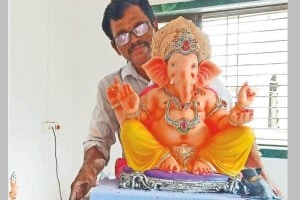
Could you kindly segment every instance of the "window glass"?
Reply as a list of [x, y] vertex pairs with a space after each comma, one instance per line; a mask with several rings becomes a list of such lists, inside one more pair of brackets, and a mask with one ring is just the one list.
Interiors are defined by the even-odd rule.
[[255, 13], [251, 14], [241, 14], [218, 17], [213, 17], [203, 14], [202, 25], [203, 31], [209, 35], [212, 48], [212, 55], [211, 60], [223, 69], [219, 79], [224, 83], [231, 93], [235, 102], [238, 89], [246, 80], [256, 90], [257, 96], [251, 107], [255, 109], [255, 118], [249, 125], [255, 128], [258, 143], [268, 145], [287, 146], [287, 107], [288, 67], [287, 62], [288, 58], [287, 45], [287, 22], [288, 17], [287, 10], [281, 10], [279, 11]]

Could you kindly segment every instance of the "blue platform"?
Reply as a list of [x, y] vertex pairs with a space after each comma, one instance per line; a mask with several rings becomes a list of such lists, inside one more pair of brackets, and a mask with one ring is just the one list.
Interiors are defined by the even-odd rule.
[[182, 200], [190, 200], [194, 199], [209, 200], [217, 200], [242, 199], [246, 199], [248, 198], [243, 198], [239, 195], [229, 194], [225, 193], [219, 194], [221, 193], [183, 193], [179, 192], [157, 191], [154, 190], [152, 191], [137, 190], [118, 188], [118, 181], [114, 179], [115, 180], [100, 180], [100, 185], [93, 188], [90, 194], [90, 200], [106, 200], [110, 199], [119, 200], [159, 200], [157, 199], [164, 200], [177, 200], [175, 199]]

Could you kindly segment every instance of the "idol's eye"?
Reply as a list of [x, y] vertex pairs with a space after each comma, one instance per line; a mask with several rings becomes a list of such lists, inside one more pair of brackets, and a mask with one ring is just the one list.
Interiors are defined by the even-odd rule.
[[173, 62], [170, 63], [171, 67], [176, 67], [176, 64]]
[[194, 69], [198, 68], [197, 67], [196, 63], [195, 63], [193, 64], [192, 64], [191, 68]]

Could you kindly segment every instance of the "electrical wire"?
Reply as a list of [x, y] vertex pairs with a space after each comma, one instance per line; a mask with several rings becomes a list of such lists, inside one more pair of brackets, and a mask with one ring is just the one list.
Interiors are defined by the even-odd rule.
[[56, 175], [58, 183], [59, 188], [60, 198], [62, 200], [61, 188], [60, 183], [59, 177], [58, 174], [58, 165], [57, 152], [57, 148], [56, 135], [55, 131], [53, 127], [51, 127], [52, 130], [54, 135], [55, 147], [55, 154], [56, 168]]

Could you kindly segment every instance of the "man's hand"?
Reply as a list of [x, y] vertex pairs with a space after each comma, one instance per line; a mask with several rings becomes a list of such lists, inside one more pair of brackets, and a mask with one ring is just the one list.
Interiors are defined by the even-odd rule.
[[97, 185], [98, 185], [97, 180], [97, 176], [100, 171], [102, 171], [105, 165], [105, 161], [102, 154], [97, 148], [98, 147], [93, 147], [86, 151], [85, 154], [85, 160], [78, 174], [73, 182], [71, 186], [71, 191], [69, 200], [79, 200], [86, 195], [91, 188]]
[[84, 164], [80, 170], [78, 174], [73, 182], [71, 186], [71, 189], [70, 200], [79, 200], [86, 195], [89, 190], [93, 187], [97, 185], [97, 174], [96, 174], [94, 169], [86, 164]]

